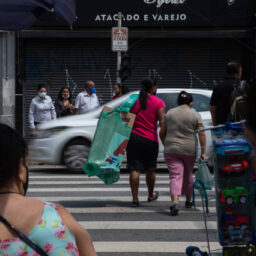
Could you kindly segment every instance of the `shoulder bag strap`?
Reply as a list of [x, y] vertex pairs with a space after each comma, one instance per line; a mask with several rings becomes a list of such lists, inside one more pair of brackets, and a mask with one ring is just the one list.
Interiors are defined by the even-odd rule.
[[31, 248], [39, 254], [39, 255], [44, 256], [48, 256], [41, 248], [32, 241], [25, 235], [20, 231], [18, 230], [11, 224], [2, 216], [0, 214], [0, 222], [4, 223], [7, 227], [13, 231], [19, 238]]

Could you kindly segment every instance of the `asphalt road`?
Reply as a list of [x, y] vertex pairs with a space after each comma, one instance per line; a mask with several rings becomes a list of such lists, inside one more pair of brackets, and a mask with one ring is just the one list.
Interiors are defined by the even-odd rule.
[[[94, 245], [99, 256], [127, 256], [125, 255], [154, 256], [158, 255], [165, 256], [174, 256], [185, 255], [185, 248], [190, 245], [195, 245], [207, 251], [206, 234], [203, 218], [201, 199], [197, 193], [196, 202], [197, 209], [184, 209], [184, 198], [181, 199], [181, 210], [179, 216], [170, 216], [169, 211], [170, 198], [169, 195], [169, 179], [167, 171], [163, 169], [157, 173], [156, 189], [160, 194], [159, 199], [153, 202], [147, 203], [147, 191], [145, 181], [145, 174], [141, 175], [140, 196], [141, 203], [139, 208], [135, 208], [131, 207], [131, 195], [128, 180], [128, 172], [122, 171], [119, 182], [113, 185], [107, 186], [97, 178], [88, 178], [85, 174], [79, 173], [72, 173], [65, 169], [59, 168], [50, 169], [43, 166], [35, 169], [30, 169], [30, 183], [28, 196], [35, 197], [39, 199], [48, 201], [59, 202], [67, 208], [73, 215], [90, 233], [94, 242]], [[209, 200], [210, 213], [207, 217], [208, 232], [212, 251], [212, 255], [221, 255], [221, 248], [217, 240], [217, 235], [215, 201], [214, 191], [208, 192]]]

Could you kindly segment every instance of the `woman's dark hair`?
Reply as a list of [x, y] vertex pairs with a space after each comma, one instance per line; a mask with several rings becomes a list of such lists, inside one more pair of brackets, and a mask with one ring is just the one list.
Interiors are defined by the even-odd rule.
[[256, 80], [251, 80], [249, 83], [248, 94], [247, 92], [246, 103], [246, 109], [245, 114], [246, 124], [250, 130], [251, 129], [255, 134], [256, 132], [256, 113], [255, 115], [256, 107]]
[[0, 187], [6, 186], [18, 175], [20, 160], [26, 158], [28, 151], [27, 145], [25, 141], [22, 136], [15, 131], [15, 130], [8, 126], [0, 123], [0, 179]]
[[129, 88], [127, 86], [123, 85], [121, 87], [121, 94], [124, 95], [129, 92]]
[[68, 98], [71, 103], [72, 101], [72, 95], [71, 91], [69, 87], [62, 87], [59, 92], [57, 99], [61, 101], [63, 100], [62, 93], [64, 89], [68, 89], [69, 91], [69, 98]]
[[141, 86], [141, 88], [139, 96], [140, 105], [143, 110], [145, 110], [147, 106], [147, 95], [151, 90], [154, 85], [154, 83], [152, 79], [150, 78], [146, 78], [141, 81], [142, 88]]
[[186, 104], [189, 105], [192, 101], [193, 103], [193, 98], [191, 94], [186, 92], [187, 91], [181, 91], [178, 97], [178, 98], [177, 102], [179, 106], [182, 105]]
[[37, 87], [37, 91], [41, 90], [43, 88], [47, 89], [45, 84], [38, 84]]

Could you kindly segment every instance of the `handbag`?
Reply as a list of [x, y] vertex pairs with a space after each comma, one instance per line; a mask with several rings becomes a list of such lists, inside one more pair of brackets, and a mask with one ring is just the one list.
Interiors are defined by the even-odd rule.
[[[213, 178], [211, 174], [207, 165], [203, 159], [199, 159], [198, 168], [198, 169], [195, 174], [195, 179], [201, 181], [204, 185], [206, 190], [211, 190], [213, 185]], [[195, 187], [196, 189], [200, 189], [201, 187], [201, 186], [196, 184]]]
[[4, 218], [4, 217], [0, 215], [0, 221], [4, 224], [10, 229], [25, 243], [36, 252], [40, 255], [43, 256], [48, 256], [42, 249], [31, 240], [24, 234], [20, 231], [18, 230]]

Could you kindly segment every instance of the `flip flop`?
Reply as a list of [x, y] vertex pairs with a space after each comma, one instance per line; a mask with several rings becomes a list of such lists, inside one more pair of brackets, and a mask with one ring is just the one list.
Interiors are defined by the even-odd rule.
[[157, 191], [156, 190], [153, 198], [149, 198], [148, 196], [148, 202], [150, 202], [158, 199], [159, 195], [159, 192]]
[[132, 203], [132, 207], [139, 207], [139, 202], [137, 201], [133, 201]]

